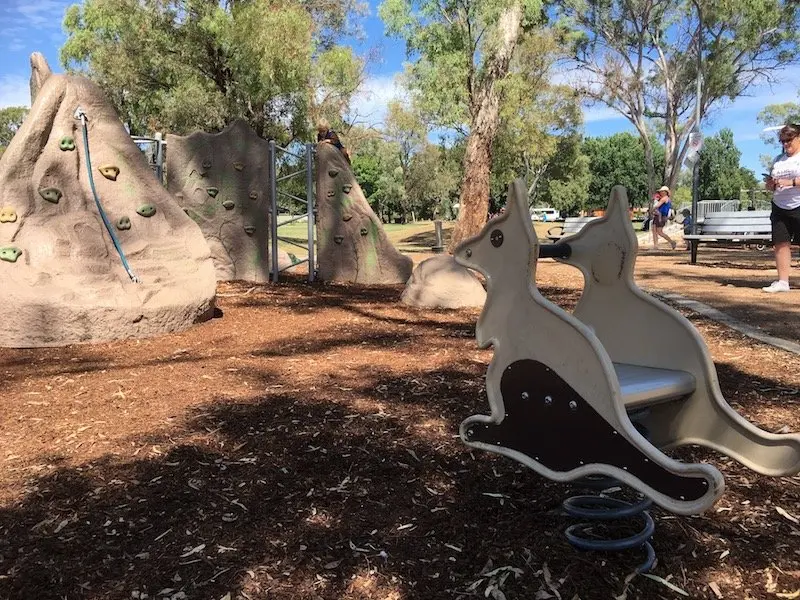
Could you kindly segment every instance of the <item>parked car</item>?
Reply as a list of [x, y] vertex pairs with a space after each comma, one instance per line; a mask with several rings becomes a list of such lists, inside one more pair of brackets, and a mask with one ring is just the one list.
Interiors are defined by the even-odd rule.
[[556, 209], [548, 207], [543, 207], [541, 208], [532, 208], [530, 212], [532, 221], [552, 222], [561, 218], [560, 212]]

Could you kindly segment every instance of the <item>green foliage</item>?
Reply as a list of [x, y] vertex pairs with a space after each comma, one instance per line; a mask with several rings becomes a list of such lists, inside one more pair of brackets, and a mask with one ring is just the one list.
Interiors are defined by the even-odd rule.
[[[800, 104], [794, 103], [781, 103], [783, 104], [767, 105], [757, 116], [757, 122], [767, 127], [779, 127], [789, 123], [800, 123]], [[777, 131], [773, 132], [766, 132], [761, 135], [762, 142], [777, 149], [776, 154], [782, 152], [782, 148], [778, 142]], [[769, 155], [766, 160], [762, 156], [762, 161], [767, 169], [774, 158]]]
[[[647, 175], [644, 147], [639, 136], [625, 132], [606, 137], [588, 138], [583, 143], [582, 152], [588, 157], [591, 180], [589, 187], [589, 208], [603, 208], [607, 204], [613, 185], [622, 185], [626, 187], [631, 206], [648, 206], [650, 198]], [[663, 147], [655, 140], [651, 140], [655, 155], [656, 169], [663, 168], [664, 154]]]
[[704, 200], [738, 200], [741, 187], [742, 187], [740, 161], [741, 153], [735, 145], [732, 131], [726, 128], [719, 131], [716, 135], [706, 139], [700, 154], [700, 198]]
[[[665, 151], [664, 180], [673, 187], [687, 148], [688, 134], [695, 126], [695, 105], [699, 102], [702, 115], [725, 99], [732, 100], [745, 93], [753, 86], [773, 79], [782, 68], [800, 61], [799, 4], [791, 0], [626, 0], [565, 0], [558, 4], [566, 39], [570, 40], [576, 62], [581, 69], [584, 94], [616, 110], [632, 122], [646, 145], [654, 127], [663, 132]], [[702, 63], [702, 89], [700, 99], [696, 97], [698, 38]]]
[[0, 108], [0, 148], [5, 149], [10, 143], [12, 139], [24, 120], [28, 113], [29, 109], [25, 107], [8, 107], [4, 108]]
[[283, 141], [296, 137], [310, 138], [309, 119], [328, 113], [339, 114], [357, 88], [362, 64], [349, 50], [334, 46], [332, 40], [346, 29], [346, 17], [359, 11], [361, 5], [351, 0], [312, 2], [297, 0], [273, 0], [221, 3], [204, 0], [84, 0], [83, 4], [70, 6], [63, 23], [68, 38], [61, 50], [61, 61], [67, 70], [87, 74], [102, 87], [134, 134], [161, 130], [184, 134], [197, 129], [214, 131], [236, 118], [244, 118], [262, 137], [275, 137]]

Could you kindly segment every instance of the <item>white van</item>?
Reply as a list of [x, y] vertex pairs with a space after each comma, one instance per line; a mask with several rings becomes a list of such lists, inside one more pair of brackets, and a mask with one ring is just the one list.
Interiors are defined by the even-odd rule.
[[558, 220], [560, 217], [560, 213], [557, 209], [546, 207], [541, 208], [532, 208], [530, 213], [532, 221], [552, 222]]

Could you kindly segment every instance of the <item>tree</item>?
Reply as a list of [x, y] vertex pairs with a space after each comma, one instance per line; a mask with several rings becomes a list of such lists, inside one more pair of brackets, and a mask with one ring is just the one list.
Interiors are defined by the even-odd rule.
[[27, 107], [8, 107], [0, 109], [0, 148], [4, 149], [8, 146], [27, 115], [29, 110]]
[[407, 85], [415, 93], [415, 99], [436, 125], [470, 132], [466, 144], [458, 220], [451, 239], [451, 248], [465, 238], [477, 232], [486, 220], [488, 205], [493, 146], [499, 128], [502, 83], [508, 75], [512, 58], [523, 31], [541, 18], [541, 4], [539, 0], [474, 0], [470, 2], [459, 0], [384, 0], [379, 9], [389, 34], [405, 39], [408, 54], [418, 56], [418, 60], [407, 67]]
[[[794, 103], [785, 103], [781, 104], [768, 105], [757, 115], [757, 122], [769, 127], [780, 127], [788, 123], [800, 123], [800, 104]], [[776, 153], [782, 152], [782, 148], [778, 142], [775, 132], [766, 132], [760, 137], [765, 144], [776, 148]], [[762, 164], [768, 172], [774, 159], [774, 154], [772, 155], [762, 155], [760, 158]]]
[[283, 140], [310, 136], [309, 119], [329, 113], [340, 114], [363, 77], [363, 66], [351, 50], [333, 45], [333, 39], [346, 31], [347, 16], [361, 10], [354, 0], [310, 1], [298, 0], [232, 1], [224, 3], [207, 0], [84, 0], [83, 4], [69, 7], [63, 22], [68, 38], [61, 50], [61, 62], [70, 71], [82, 72], [99, 83], [134, 134], [162, 130], [185, 134], [196, 129], [217, 130], [238, 116], [247, 120], [259, 135]]
[[[634, 125], [644, 144], [650, 192], [657, 182], [650, 136], [654, 123], [663, 128], [665, 149], [664, 182], [673, 188], [686, 153], [689, 133], [696, 127], [695, 106], [699, 102], [701, 117], [726, 99], [733, 100], [757, 84], [774, 81], [781, 69], [800, 60], [798, 29], [799, 3], [789, 0], [566, 0], [559, 4], [564, 18], [564, 30], [573, 43], [575, 61], [582, 77], [578, 84], [587, 97], [605, 104], [620, 113]], [[698, 46], [702, 62], [702, 89], [700, 99], [696, 97]], [[569, 33], [575, 27], [578, 34]]]
[[732, 130], [725, 128], [706, 140], [700, 155], [700, 198], [707, 200], [738, 200], [742, 186], [740, 165], [741, 153], [735, 145]]
[[[625, 132], [606, 137], [587, 138], [582, 144], [582, 151], [588, 158], [588, 165], [591, 177], [588, 208], [605, 208], [614, 185], [622, 185], [626, 187], [629, 200], [633, 206], [647, 206], [652, 196], [648, 187], [647, 170], [645, 164], [645, 149], [639, 136]], [[664, 149], [656, 140], [651, 140], [651, 146], [656, 166], [663, 166]]]

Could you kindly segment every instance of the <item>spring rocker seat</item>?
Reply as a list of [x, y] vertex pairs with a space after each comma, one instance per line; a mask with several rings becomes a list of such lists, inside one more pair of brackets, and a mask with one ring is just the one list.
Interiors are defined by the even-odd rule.
[[[455, 251], [456, 262], [485, 274], [488, 297], [475, 329], [479, 347], [494, 346], [494, 355], [485, 376], [491, 415], [472, 415], [461, 424], [460, 435], [466, 445], [511, 457], [551, 480], [566, 482], [592, 475], [611, 476], [647, 496], [664, 509], [677, 514], [697, 514], [711, 507], [724, 490], [724, 477], [714, 465], [678, 462], [663, 451], [686, 444], [702, 445], [723, 453], [762, 475], [780, 476], [800, 473], [800, 434], [773, 434], [755, 427], [730, 407], [721, 394], [715, 368], [702, 338], [685, 316], [640, 290], [632, 278], [638, 245], [628, 215], [626, 189], [615, 186], [605, 216], [586, 224], [579, 232], [541, 250], [529, 216], [525, 184], [519, 180], [510, 185], [506, 213], [489, 221], [480, 234], [462, 243]], [[571, 314], [544, 298], [535, 285], [536, 265], [541, 253], [579, 268], [586, 282], [579, 304]], [[658, 342], [631, 331], [658, 331]]]

